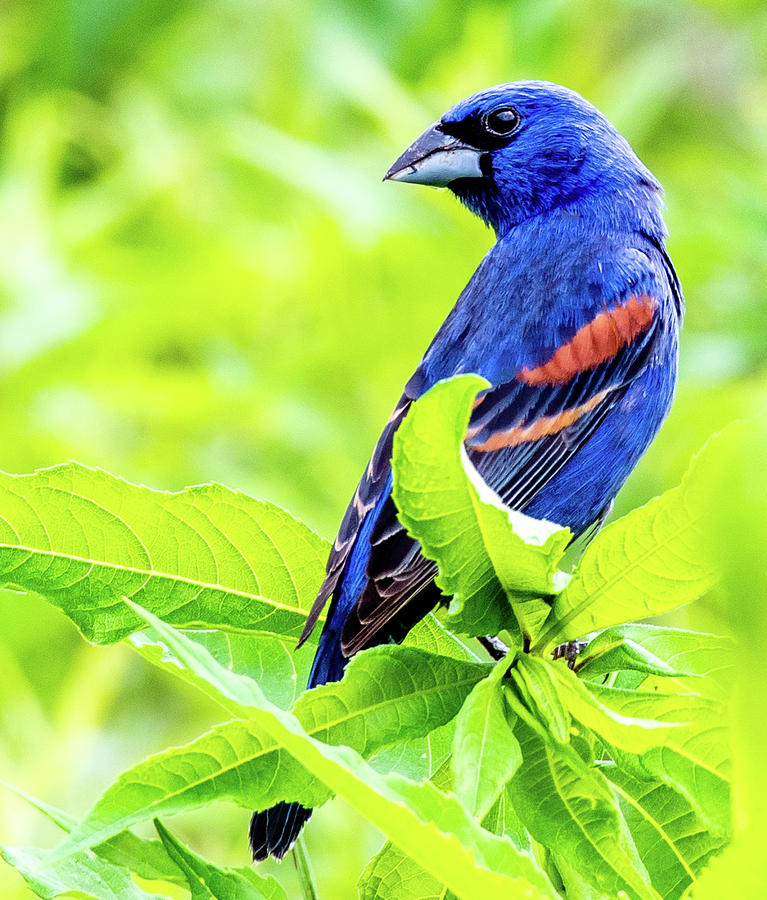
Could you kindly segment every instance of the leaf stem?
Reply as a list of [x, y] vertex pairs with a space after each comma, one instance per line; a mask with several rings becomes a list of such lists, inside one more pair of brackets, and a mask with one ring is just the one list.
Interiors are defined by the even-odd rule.
[[293, 848], [292, 853], [294, 863], [297, 871], [302, 893], [304, 900], [320, 900], [314, 875], [305, 843], [303, 834], [300, 834]]

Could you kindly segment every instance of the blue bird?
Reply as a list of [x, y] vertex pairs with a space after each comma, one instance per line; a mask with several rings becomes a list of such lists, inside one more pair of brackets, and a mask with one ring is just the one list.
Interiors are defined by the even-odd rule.
[[[684, 305], [680, 285], [665, 248], [661, 186], [619, 133], [598, 110], [573, 91], [549, 82], [522, 81], [499, 85], [474, 94], [451, 108], [401, 155], [384, 178], [446, 188], [496, 232], [496, 239], [428, 348], [387, 423], [345, 515], [327, 564], [327, 572], [300, 641], [307, 639], [328, 599], [330, 606], [307, 686], [341, 679], [347, 658], [369, 646], [402, 639], [413, 625], [444, 599], [434, 583], [436, 568], [399, 523], [391, 494], [392, 438], [412, 403], [438, 381], [461, 372], [480, 373], [491, 385], [475, 403], [465, 442], [468, 455], [483, 478], [511, 508], [570, 527], [576, 537], [604, 518], [616, 494], [659, 429], [671, 405], [677, 377], [678, 335]], [[281, 803], [252, 817], [250, 835], [253, 858], [283, 857], [311, 812], [295, 803]]]

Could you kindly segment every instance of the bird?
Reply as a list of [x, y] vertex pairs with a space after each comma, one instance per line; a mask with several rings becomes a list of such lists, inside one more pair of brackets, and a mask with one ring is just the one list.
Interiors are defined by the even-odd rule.
[[[464, 441], [469, 459], [484, 480], [509, 508], [568, 527], [576, 538], [603, 521], [616, 494], [657, 433], [672, 404], [677, 378], [679, 332], [684, 310], [683, 292], [666, 248], [662, 186], [608, 119], [577, 92], [548, 81], [516, 81], [489, 87], [455, 104], [404, 151], [383, 179], [445, 188], [495, 232], [496, 238], [433, 339], [389, 417], [343, 519], [327, 563], [326, 573], [298, 644], [304, 643], [329, 603], [307, 687], [340, 680], [349, 657], [368, 647], [402, 640], [413, 625], [445, 599], [433, 582], [438, 570], [400, 523], [392, 496], [392, 438], [414, 402], [439, 381], [463, 372], [482, 375], [490, 385], [477, 396]], [[284, 801], [251, 817], [250, 844], [254, 860], [281, 858], [293, 844], [312, 810]]]

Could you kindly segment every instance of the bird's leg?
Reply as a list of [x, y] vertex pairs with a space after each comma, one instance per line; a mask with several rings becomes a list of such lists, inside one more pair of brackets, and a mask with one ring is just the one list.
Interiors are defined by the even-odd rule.
[[497, 637], [491, 636], [479, 637], [478, 640], [492, 658], [497, 661], [502, 659], [509, 653], [509, 647]]
[[554, 660], [562, 658], [566, 659], [569, 669], [574, 669], [575, 663], [580, 652], [584, 649], [588, 642], [586, 641], [570, 641], [555, 648], [553, 655]]

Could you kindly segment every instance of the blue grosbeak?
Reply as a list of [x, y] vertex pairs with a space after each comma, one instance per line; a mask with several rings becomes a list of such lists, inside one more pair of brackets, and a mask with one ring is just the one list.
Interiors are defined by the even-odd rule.
[[[683, 307], [680, 285], [666, 250], [660, 185], [606, 118], [576, 93], [552, 83], [525, 81], [496, 86], [471, 96], [450, 109], [403, 153], [386, 175], [386, 179], [447, 187], [498, 236], [428, 348], [386, 425], [343, 520], [327, 564], [327, 571], [301, 640], [307, 639], [328, 599], [331, 603], [309, 679], [309, 687], [341, 678], [347, 658], [366, 647], [402, 639], [410, 628], [443, 598], [434, 583], [436, 569], [399, 522], [391, 494], [392, 437], [413, 402], [438, 381], [461, 372], [481, 373], [492, 385], [477, 399], [465, 440], [468, 455], [483, 478], [511, 508], [567, 526], [577, 535], [602, 519], [613, 498], [657, 432], [671, 405], [676, 381], [679, 328]], [[294, 803], [282, 803], [253, 817], [250, 834], [254, 859], [283, 856], [311, 812]]]

